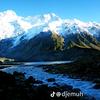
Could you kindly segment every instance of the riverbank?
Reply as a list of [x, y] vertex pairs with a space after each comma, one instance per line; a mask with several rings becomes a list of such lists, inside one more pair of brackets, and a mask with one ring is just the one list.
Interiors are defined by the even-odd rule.
[[[0, 98], [4, 99], [5, 100], [35, 100], [33, 99], [38, 100], [66, 100], [67, 97], [67, 100], [94, 100], [92, 97], [89, 97], [83, 94], [79, 96], [68, 96], [68, 94], [66, 94], [66, 99], [64, 95], [62, 96], [58, 93], [61, 93], [65, 91], [68, 93], [77, 93], [75, 94], [81, 93], [80, 89], [79, 89], [74, 88], [73, 90], [73, 87], [69, 85], [63, 85], [61, 86], [55, 83], [55, 86], [50, 87], [50, 86], [47, 85], [49, 84], [42, 84], [43, 82], [34, 78], [35, 77], [30, 76], [30, 77], [26, 79], [24, 74], [22, 73], [15, 72], [11, 75], [12, 74], [8, 74], [4, 72], [1, 72], [0, 70]], [[50, 79], [47, 80], [50, 82], [54, 81], [56, 80]], [[56, 94], [53, 94], [54, 93]]]
[[58, 74], [68, 75], [70, 78], [83, 80], [84, 81], [88, 81], [92, 82], [96, 84], [94, 87], [96, 89], [100, 89], [100, 64], [98, 60], [98, 62], [94, 60], [95, 61], [91, 60], [85, 59], [85, 61], [82, 59], [75, 61], [71, 63], [57, 65], [53, 65], [43, 66], [43, 68], [46, 72]]
[[[45, 72], [44, 71], [41, 67], [40, 69], [41, 65], [40, 67], [30, 66], [25, 66], [27, 67], [23, 66], [18, 66], [14, 67], [11, 67], [2, 69], [2, 71], [13, 74], [15, 71], [19, 72], [24, 73], [25, 77], [25, 78], [29, 78], [31, 76], [37, 80], [44, 82], [42, 83], [43, 84], [41, 85], [46, 84], [50, 87], [58, 86], [57, 87], [59, 88], [61, 86], [69, 86], [73, 87], [74, 90], [76, 88], [81, 90], [81, 92], [87, 95], [89, 96], [87, 97], [92, 97], [96, 98], [96, 100], [99, 100], [100, 98], [100, 90], [98, 90], [91, 88], [95, 85], [93, 83], [85, 81], [82, 81], [78, 79], [79, 80], [75, 79], [72, 79], [67, 76], [63, 76], [62, 74], [52, 74]], [[91, 100], [91, 99], [81, 99], [84, 100]], [[64, 91], [66, 91], [65, 89]], [[92, 100], [95, 100], [93, 99]]]

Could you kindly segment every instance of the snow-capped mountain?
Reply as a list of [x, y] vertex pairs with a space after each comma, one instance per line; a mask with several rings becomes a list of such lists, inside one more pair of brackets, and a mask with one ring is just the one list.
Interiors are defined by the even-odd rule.
[[78, 20], [77, 19], [71, 20], [66, 19], [62, 19], [58, 16], [53, 13], [41, 15], [34, 16], [30, 16], [26, 17], [18, 16], [15, 12], [11, 10], [6, 10], [8, 11], [0, 12], [0, 39], [2, 39], [18, 36], [20, 34], [24, 33], [25, 36], [26, 34], [26, 38], [30, 38], [29, 39], [35, 36], [41, 32], [47, 32], [49, 30], [61, 35], [66, 36], [68, 34], [75, 33], [88, 32], [89, 34], [97, 36], [100, 35], [100, 25], [99, 23], [91, 22], [86, 23]]
[[[35, 34], [38, 32], [48, 30], [45, 28], [49, 27], [47, 25], [47, 23], [54, 21], [59, 20], [59, 16], [58, 18], [55, 14], [51, 13], [52, 14], [46, 14], [41, 16], [39, 15], [31, 17], [31, 16], [26, 17], [22, 17], [17, 15], [16, 14], [15, 12], [11, 10], [6, 10], [8, 11], [0, 12], [0, 39], [3, 39], [11, 37], [17, 36], [22, 33], [25, 32], [29, 31], [29, 29], [32, 29], [34, 35]], [[50, 25], [49, 25], [50, 27], [52, 26]]]
[[[76, 19], [71, 20], [67, 19], [63, 19], [56, 15], [57, 14], [51, 13], [42, 15], [32, 16], [28, 16], [26, 17], [18, 16], [14, 11], [10, 10], [6, 10], [8, 11], [0, 12], [0, 56], [4, 56], [13, 58], [17, 59], [26, 60], [41, 60], [47, 60], [47, 59], [51, 60], [64, 59], [64, 54], [66, 51], [67, 50], [74, 47], [82, 48], [99, 50], [100, 52], [100, 23], [92, 22], [83, 22]], [[73, 52], [69, 51], [71, 52], [70, 54]], [[65, 56], [68, 57], [68, 56], [69, 55]]]

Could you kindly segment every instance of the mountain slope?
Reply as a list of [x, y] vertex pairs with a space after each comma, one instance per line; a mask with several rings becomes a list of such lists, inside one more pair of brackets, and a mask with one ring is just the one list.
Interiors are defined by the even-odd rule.
[[84, 32], [86, 32], [96, 37], [100, 37], [100, 23], [92, 22], [83, 22], [76, 19], [72, 20], [66, 19], [62, 19], [58, 16], [53, 13], [43, 14], [45, 15], [30, 16], [26, 17], [18, 16], [15, 12], [11, 10], [6, 10], [8, 11], [0, 12], [0, 39], [10, 38], [11, 37], [15, 37], [19, 35], [19, 34], [23, 34], [23, 32], [25, 36], [30, 39], [31, 38], [41, 32], [45, 32], [49, 31], [49, 30], [57, 33], [61, 35], [65, 36], [69, 34], [74, 34]]
[[99, 50], [100, 52], [100, 43], [96, 38], [91, 35], [87, 33], [80, 34], [78, 33], [77, 32], [76, 37], [73, 41], [73, 39], [70, 39], [69, 44], [67, 46], [68, 49], [74, 47], [85, 48]]
[[[58, 60], [75, 59], [83, 53], [83, 55], [85, 54], [84, 50], [86, 49], [91, 50], [95, 50], [100, 51], [100, 25], [99, 23], [91, 22], [86, 23], [78, 20], [77, 19], [71, 20], [66, 19], [62, 19], [58, 16], [53, 13], [41, 15], [24, 17], [19, 16], [13, 11], [9, 10], [0, 13], [0, 56], [4, 57], [8, 57], [13, 58], [17, 60], [24, 61], [30, 61], [37, 60], [35, 61], [50, 60]], [[72, 52], [76, 53], [77, 54], [71, 55], [73, 54]], [[78, 51], [79, 49], [78, 53], [76, 50], [76, 47]], [[66, 54], [66, 58], [65, 56]]]

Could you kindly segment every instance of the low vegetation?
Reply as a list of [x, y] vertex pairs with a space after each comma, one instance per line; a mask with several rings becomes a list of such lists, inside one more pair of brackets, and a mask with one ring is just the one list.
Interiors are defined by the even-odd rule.
[[81, 34], [77, 33], [76, 40], [70, 40], [68, 44], [67, 49], [69, 49], [75, 47], [83, 48], [84, 49], [85, 48], [92, 49], [100, 51], [100, 44], [99, 40], [98, 42], [96, 38], [91, 35], [89, 35], [89, 34], [84, 32], [84, 34]]
[[84, 80], [92, 81], [92, 82], [96, 83], [96, 84], [95, 88], [99, 88], [100, 90], [100, 52], [98, 51], [96, 51], [92, 50], [94, 51], [88, 51], [86, 54], [86, 52], [75, 60], [73, 63], [65, 64], [56, 65], [44, 66], [44, 69], [48, 72], [52, 73], [56, 73], [60, 74], [60, 73], [64, 75], [68, 75], [72, 78], [78, 78]]
[[64, 46], [64, 38], [60, 36], [56, 33], [52, 32], [52, 36], [51, 36], [53, 40], [54, 44], [54, 50], [63, 50]]
[[4, 64], [5, 63], [14, 62], [14, 59], [7, 58], [3, 57], [0, 57], [0, 63]]

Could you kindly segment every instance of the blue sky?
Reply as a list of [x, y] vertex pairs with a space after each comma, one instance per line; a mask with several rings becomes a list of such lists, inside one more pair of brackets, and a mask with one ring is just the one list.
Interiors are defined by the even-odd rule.
[[31, 15], [32, 16], [42, 14], [53, 12], [54, 13], [62, 18], [73, 19], [75, 18], [83, 21], [93, 21], [100, 22], [100, 0], [0, 0], [0, 12], [2, 11], [9, 10], [7, 9], [13, 10], [19, 15], [23, 16], [27, 16]]

